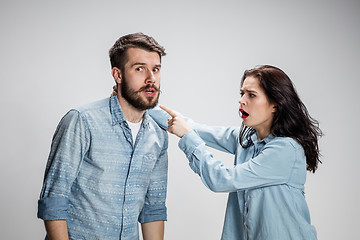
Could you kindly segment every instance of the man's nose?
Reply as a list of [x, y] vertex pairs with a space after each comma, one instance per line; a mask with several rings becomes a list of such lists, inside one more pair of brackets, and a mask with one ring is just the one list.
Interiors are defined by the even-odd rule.
[[153, 83], [155, 82], [155, 76], [153, 71], [149, 70], [147, 71], [146, 84]]

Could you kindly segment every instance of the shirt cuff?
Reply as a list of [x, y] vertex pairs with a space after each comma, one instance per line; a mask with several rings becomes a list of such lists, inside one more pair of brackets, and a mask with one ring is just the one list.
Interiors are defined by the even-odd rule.
[[167, 221], [167, 209], [165, 205], [165, 203], [161, 204], [159, 204], [145, 205], [139, 216], [139, 222], [142, 223], [158, 221]]
[[199, 145], [204, 144], [205, 146], [205, 143], [200, 137], [194, 129], [193, 129], [187, 133], [179, 140], [178, 145], [181, 150], [185, 153], [187, 158], [190, 159], [192, 154]]
[[[203, 146], [207, 145], [205, 143], [200, 137], [196, 131], [197, 130], [191, 130], [181, 138], [178, 144], [179, 148], [184, 152], [189, 161], [189, 165], [192, 170], [199, 175], [200, 171], [200, 158], [196, 156], [196, 154], [199, 150], [199, 146]], [[201, 152], [200, 155], [201, 157]]]
[[45, 220], [66, 220], [67, 218], [67, 214], [68, 204], [69, 202], [67, 198], [60, 198], [50, 197], [48, 198], [44, 198], [39, 200], [38, 203], [38, 215], [37, 213], [38, 218]]

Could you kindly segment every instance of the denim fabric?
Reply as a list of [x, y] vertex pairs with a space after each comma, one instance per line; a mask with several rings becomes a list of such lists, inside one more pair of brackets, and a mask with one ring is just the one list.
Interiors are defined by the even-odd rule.
[[165, 203], [167, 187], [167, 150], [168, 142], [167, 133], [157, 125], [147, 113], [144, 114], [143, 123], [135, 141], [132, 138], [131, 131], [125, 119], [118, 100], [116, 96], [69, 111], [61, 120], [54, 135], [46, 168], [43, 186], [38, 204], [38, 217], [44, 220], [66, 219], [70, 239], [138, 240], [138, 223], [166, 220], [167, 216]]
[[[304, 195], [304, 186], [306, 179], [306, 158], [302, 146], [292, 138], [278, 137], [271, 135], [259, 142], [255, 133], [251, 139], [254, 145], [244, 150], [239, 143], [239, 137], [240, 129], [235, 127], [212, 127], [195, 123], [191, 119], [186, 119], [193, 129], [181, 138], [178, 145], [184, 152], [189, 161], [191, 169], [200, 176], [203, 183], [211, 190], [215, 192], [228, 192], [229, 194], [222, 236], [222, 240], [238, 240], [291, 239], [312, 240], [317, 238], [315, 227], [311, 225], [309, 212]], [[228, 168], [220, 161], [216, 160], [206, 148], [205, 145], [235, 155], [234, 166]], [[166, 128], [168, 116], [162, 109], [157, 108], [149, 112], [153, 119], [164, 128]]]

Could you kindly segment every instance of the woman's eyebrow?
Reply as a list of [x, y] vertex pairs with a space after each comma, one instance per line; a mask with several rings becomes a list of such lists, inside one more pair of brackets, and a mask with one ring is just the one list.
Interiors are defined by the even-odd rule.
[[245, 89], [240, 89], [240, 92], [246, 92], [244, 91], [251, 93], [257, 93], [257, 91], [249, 89], [243, 90]]

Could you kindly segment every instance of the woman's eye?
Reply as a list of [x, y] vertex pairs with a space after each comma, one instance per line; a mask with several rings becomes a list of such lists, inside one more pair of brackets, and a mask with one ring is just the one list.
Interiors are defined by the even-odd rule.
[[137, 69], [136, 67], [136, 71], [142, 71], [144, 69], [142, 67], [138, 67]]
[[155, 73], [159, 71], [159, 69], [158, 68], [154, 68], [153, 71]]
[[255, 97], [255, 95], [250, 93], [249, 95], [251, 98]]

